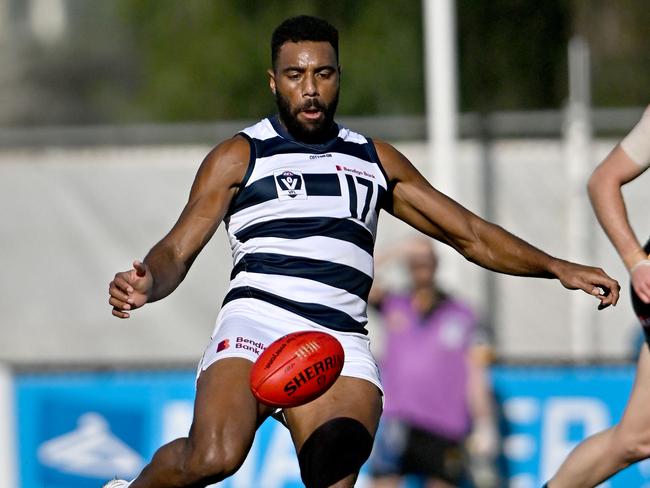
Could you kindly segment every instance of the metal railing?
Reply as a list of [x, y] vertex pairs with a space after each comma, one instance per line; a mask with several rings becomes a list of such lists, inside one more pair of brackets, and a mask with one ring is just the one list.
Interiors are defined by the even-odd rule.
[[[235, 120], [229, 121], [170, 123], [151, 123], [120, 125], [58, 126], [32, 127], [0, 127], [0, 149], [23, 147], [44, 147], [53, 146], [64, 147], [110, 145], [144, 145], [213, 144], [232, 135], [255, 122], [254, 120]], [[537, 111], [507, 111], [484, 114], [474, 113], [462, 113], [459, 118], [459, 133], [462, 138], [483, 138], [487, 127], [489, 138], [546, 137], [561, 137], [566, 116], [564, 110], [541, 110]], [[340, 117], [339, 121], [344, 125], [369, 136], [393, 141], [402, 140], [423, 140], [427, 137], [425, 115], [370, 117]], [[595, 135], [619, 135], [629, 130], [640, 117], [644, 107], [624, 108], [598, 108], [591, 111], [590, 118]]]

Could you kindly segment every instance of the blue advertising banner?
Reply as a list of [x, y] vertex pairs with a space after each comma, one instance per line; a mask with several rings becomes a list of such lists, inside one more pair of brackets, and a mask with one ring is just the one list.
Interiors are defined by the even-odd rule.
[[[191, 422], [194, 393], [194, 372], [164, 373], [121, 373], [54, 374], [19, 375], [16, 379], [16, 401], [20, 487], [76, 488], [100, 487], [108, 480], [114, 478], [133, 479], [161, 444], [187, 434]], [[238, 473], [218, 486], [237, 488], [297, 488], [302, 486], [294, 450], [288, 431], [275, 420], [270, 419], [261, 427], [249, 456]]]
[[[194, 371], [180, 372], [146, 372], [23, 374], [15, 376], [17, 424], [17, 446], [20, 486], [26, 488], [76, 488], [101, 487], [105, 481], [114, 477], [130, 479], [146, 464], [159, 446], [173, 439], [187, 434], [191, 422], [194, 393]], [[585, 437], [609, 426], [620, 418], [633, 382], [633, 367], [508, 367], [502, 366], [493, 368], [493, 382], [502, 417], [504, 479], [510, 488], [538, 488], [553, 473], [575, 444]], [[271, 418], [261, 427], [249, 456], [235, 476], [218, 485], [225, 488], [296, 488], [302, 486], [294, 449], [286, 429]], [[650, 488], [650, 463], [644, 462], [625, 470], [604, 486], [611, 488], [636, 487]], [[361, 488], [369, 486], [368, 477], [363, 473], [356, 485]]]
[[[504, 475], [510, 488], [538, 488], [552, 476], [571, 450], [583, 439], [614, 424], [621, 418], [634, 378], [634, 368], [630, 366], [576, 367], [512, 367], [502, 366], [493, 368], [492, 376], [497, 400], [502, 416]], [[600, 486], [610, 488], [639, 487], [650, 488], [650, 462], [645, 461], [629, 468]]]

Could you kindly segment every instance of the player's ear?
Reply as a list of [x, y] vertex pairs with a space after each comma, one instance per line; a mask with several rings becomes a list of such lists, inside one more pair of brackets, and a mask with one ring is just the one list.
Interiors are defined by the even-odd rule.
[[275, 74], [273, 69], [267, 69], [267, 74], [269, 78], [269, 85], [271, 90], [274, 95], [276, 94], [276, 85]]

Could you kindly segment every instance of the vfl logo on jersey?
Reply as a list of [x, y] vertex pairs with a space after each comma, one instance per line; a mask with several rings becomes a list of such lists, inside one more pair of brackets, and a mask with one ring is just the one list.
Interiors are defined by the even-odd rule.
[[296, 199], [306, 199], [307, 195], [304, 180], [302, 174], [287, 170], [282, 171], [278, 171], [274, 173], [275, 181], [279, 200]]

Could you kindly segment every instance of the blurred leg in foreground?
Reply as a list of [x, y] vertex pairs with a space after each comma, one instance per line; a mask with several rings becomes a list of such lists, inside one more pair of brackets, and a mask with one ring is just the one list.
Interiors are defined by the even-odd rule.
[[650, 352], [647, 344], [645, 344], [640, 355], [634, 387], [622, 419], [616, 426], [594, 435], [580, 444], [569, 456], [553, 479], [548, 484], [550, 488], [577, 487], [593, 487], [604, 481], [619, 471], [634, 463], [650, 457]]
[[556, 475], [547, 485], [551, 488], [574, 487], [593, 487], [633, 463], [650, 457], [650, 354], [648, 348], [650, 341], [650, 242], [642, 247], [630, 224], [622, 191], [623, 185], [637, 178], [650, 167], [650, 105], [639, 122], [594, 171], [589, 180], [588, 189], [591, 202], [598, 220], [630, 274], [632, 305], [646, 336], [646, 341], [639, 359], [635, 384], [622, 419], [616, 426], [591, 437], [579, 445], [569, 456]]

